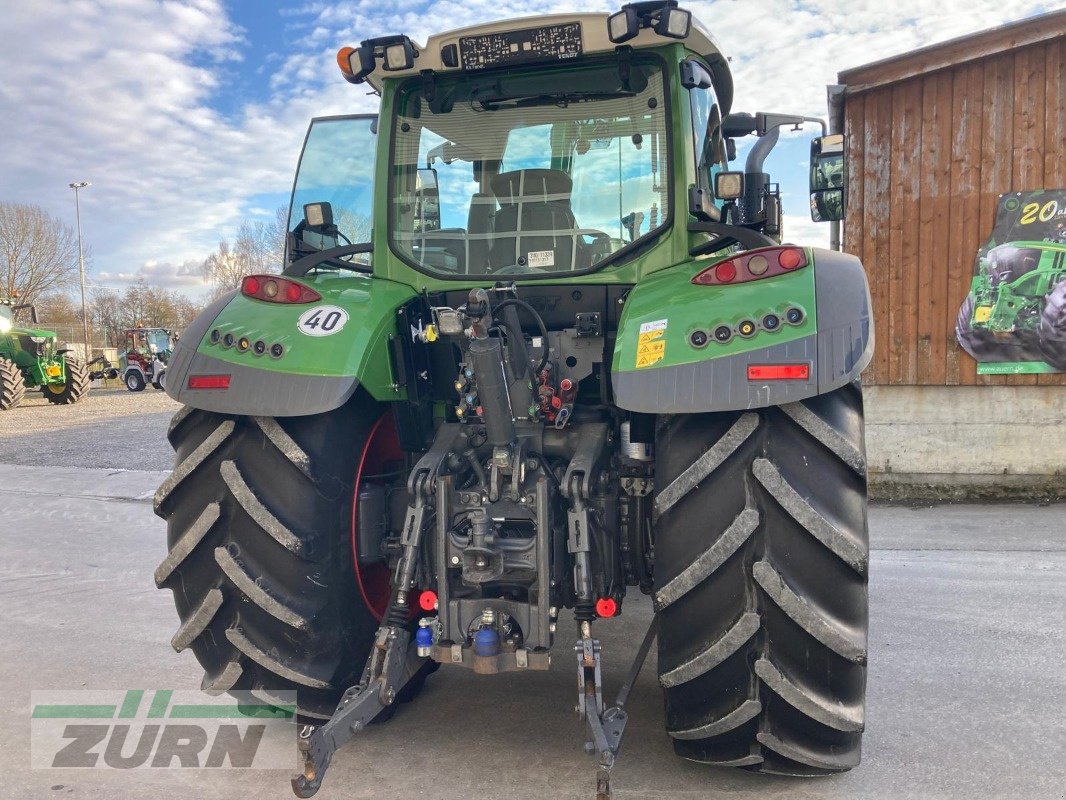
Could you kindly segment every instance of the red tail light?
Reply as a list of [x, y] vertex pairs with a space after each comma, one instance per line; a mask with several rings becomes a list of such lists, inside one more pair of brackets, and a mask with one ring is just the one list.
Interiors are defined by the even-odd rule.
[[318, 292], [303, 284], [279, 276], [269, 275], [251, 275], [243, 278], [241, 286], [242, 294], [248, 297], [268, 302], [288, 304], [301, 304], [321, 301], [321, 296]]
[[188, 389], [193, 390], [225, 390], [229, 388], [231, 379], [231, 375], [225, 374], [217, 375], [190, 375], [187, 382]]
[[697, 274], [691, 282], [696, 285], [729, 285], [772, 277], [794, 271], [809, 264], [806, 253], [802, 248], [788, 246], [762, 248], [745, 252], [711, 266]]
[[747, 369], [747, 377], [749, 381], [790, 380], [810, 380], [810, 364], [799, 364], [749, 365]]

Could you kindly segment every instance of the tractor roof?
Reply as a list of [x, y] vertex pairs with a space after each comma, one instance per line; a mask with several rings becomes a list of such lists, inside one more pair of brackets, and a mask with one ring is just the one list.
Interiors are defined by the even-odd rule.
[[[614, 52], [618, 46], [608, 37], [608, 19], [610, 15], [606, 13], [569, 13], [502, 20], [458, 29], [431, 36], [424, 46], [413, 43], [417, 54], [410, 69], [386, 70], [382, 61], [367, 77], [367, 81], [380, 92], [384, 79], [417, 75], [426, 70], [444, 74], [463, 71], [461, 60], [452, 55], [461, 51], [460, 39], [577, 24], [580, 30], [582, 55]], [[702, 56], [711, 64], [717, 67], [715, 71], [719, 82], [728, 82], [728, 86], [719, 86], [719, 93], [732, 98], [732, 85], [726, 60], [713, 37], [694, 17], [689, 34], [683, 41], [690, 50]], [[660, 35], [651, 28], [642, 28], [637, 35], [626, 43], [634, 48], [644, 48], [673, 43], [679, 40]], [[543, 63], [559, 63], [558, 59], [545, 58]], [[527, 60], [523, 64], [533, 63]]]

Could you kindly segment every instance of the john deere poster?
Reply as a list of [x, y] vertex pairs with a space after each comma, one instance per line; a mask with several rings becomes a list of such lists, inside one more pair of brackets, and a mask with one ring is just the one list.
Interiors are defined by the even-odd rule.
[[1012, 193], [1000, 196], [991, 238], [978, 251], [971, 288], [958, 313], [956, 332], [959, 345], [978, 361], [978, 374], [1005, 374], [1066, 372], [1066, 189]]

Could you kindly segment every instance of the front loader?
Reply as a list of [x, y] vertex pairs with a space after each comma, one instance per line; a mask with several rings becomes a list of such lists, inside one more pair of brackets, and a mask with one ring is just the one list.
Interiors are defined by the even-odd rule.
[[[423, 46], [401, 35], [366, 41], [337, 55], [344, 78], [381, 93], [380, 114], [315, 119], [309, 128], [293, 189], [286, 263], [280, 275], [250, 275], [187, 328], [169, 363], [166, 391], [184, 405], [168, 430], [177, 465], [155, 495], [156, 512], [167, 520], [169, 550], [154, 577], [172, 591], [181, 621], [171, 644], [194, 651], [210, 691], [297, 692], [302, 768], [292, 783], [301, 798], [315, 794], [338, 747], [413, 696], [437, 666], [485, 675], [543, 670], [560, 657], [576, 671], [579, 707], [604, 798], [626, 723], [625, 701], [645, 655], [656, 640], [667, 731], [680, 757], [786, 775], [829, 775], [859, 764], [866, 677], [868, 543], [861, 373], [873, 353], [869, 292], [861, 263], [851, 255], [782, 242], [779, 194], [761, 165], [783, 126], [799, 126], [802, 116], [735, 113], [729, 65], [711, 36], [670, 0], [626, 5], [617, 15], [576, 13], [491, 23], [433, 36]], [[613, 703], [602, 681], [598, 620], [622, 615], [634, 590], [650, 596], [656, 612], [622, 692]], [[812, 208], [817, 218], [838, 218], [843, 209], [843, 137], [822, 135], [812, 144]], [[757, 138], [744, 170], [728, 169], [741, 136]]]

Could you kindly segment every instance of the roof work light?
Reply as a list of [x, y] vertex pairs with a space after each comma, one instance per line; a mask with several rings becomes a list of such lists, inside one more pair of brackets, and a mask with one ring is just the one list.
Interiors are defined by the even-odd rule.
[[635, 37], [642, 28], [653, 28], [658, 35], [676, 39], [684, 39], [689, 35], [691, 28], [691, 13], [679, 8], [676, 0], [648, 0], [650, 1], [626, 4], [620, 11], [610, 16], [608, 20], [608, 34], [611, 41], [616, 44], [621, 44]]
[[339, 49], [337, 56], [338, 65], [347, 82], [360, 84], [374, 71], [380, 58], [384, 71], [400, 71], [410, 69], [419, 53], [410, 38], [404, 34], [364, 40], [358, 48], [346, 47]]

